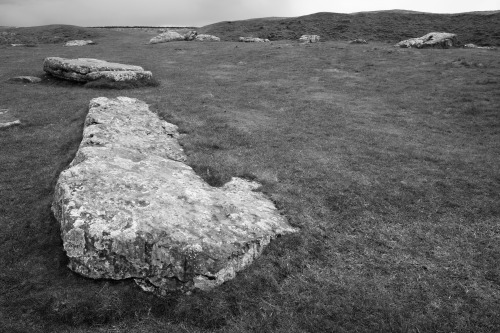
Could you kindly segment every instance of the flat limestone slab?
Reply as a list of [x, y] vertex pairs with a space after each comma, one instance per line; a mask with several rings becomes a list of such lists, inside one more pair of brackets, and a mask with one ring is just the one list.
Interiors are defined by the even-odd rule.
[[398, 43], [395, 46], [403, 48], [447, 48], [455, 46], [459, 43], [458, 42], [456, 34], [449, 33], [443, 32], [431, 32], [421, 37], [405, 40]]
[[103, 60], [88, 58], [67, 59], [58, 57], [49, 57], [44, 60], [43, 70], [54, 76], [65, 79], [81, 82], [93, 81], [102, 78], [112, 79], [115, 81], [121, 81], [134, 80], [146, 78], [152, 78], [152, 72], [146, 71], [140, 66], [131, 65], [109, 62]]
[[184, 162], [186, 157], [178, 143], [176, 126], [161, 120], [149, 110], [147, 104], [139, 100], [123, 97], [112, 99], [101, 97], [91, 100], [80, 147], [69, 168], [61, 173], [56, 186], [52, 210], [61, 227], [61, 235], [71, 269], [87, 277], [117, 279], [134, 278], [144, 289], [161, 294], [173, 290], [189, 291], [195, 288], [207, 290], [235, 277], [236, 273], [250, 264], [270, 241], [279, 235], [296, 232], [263, 194], [255, 190], [260, 184], [236, 178], [220, 188], [212, 187], [205, 182]]

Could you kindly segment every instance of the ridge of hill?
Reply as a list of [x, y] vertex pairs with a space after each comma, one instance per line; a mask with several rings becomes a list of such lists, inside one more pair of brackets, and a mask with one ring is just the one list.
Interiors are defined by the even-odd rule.
[[489, 14], [482, 13], [437, 14], [413, 12], [409, 13], [395, 10], [392, 11], [370, 12], [363, 12], [352, 14], [321, 12], [304, 16], [272, 20], [264, 19], [255, 19], [239, 21], [225, 21], [205, 26], [199, 29], [199, 33], [203, 33], [215, 35], [226, 41], [236, 40], [241, 36], [250, 36], [275, 40], [295, 40], [304, 34], [313, 34], [320, 35], [322, 41], [335, 40], [348, 40], [358, 38], [395, 43], [408, 38], [419, 37], [433, 31], [443, 31], [457, 34], [461, 43], [471, 43], [488, 46], [500, 46], [500, 11]]
[[70, 40], [95, 38], [102, 35], [94, 29], [86, 28], [70, 25], [53, 24], [51, 25], [28, 27], [6, 27], [0, 28], [0, 45], [5, 44], [49, 44], [66, 42]]

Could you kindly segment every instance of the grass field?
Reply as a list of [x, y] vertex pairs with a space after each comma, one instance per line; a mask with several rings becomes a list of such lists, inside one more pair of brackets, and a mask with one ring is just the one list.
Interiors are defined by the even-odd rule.
[[[69, 48], [55, 43], [26, 48], [0, 46], [0, 106], [24, 124], [0, 132], [0, 332], [422, 332], [496, 332], [500, 326], [500, 59], [498, 51], [459, 49], [437, 50], [397, 49], [385, 43], [354, 45], [333, 41], [302, 46], [293, 42], [247, 44], [231, 42], [211, 43], [177, 42], [147, 46], [151, 33], [102, 31], [93, 46]], [[190, 165], [211, 184], [218, 187], [234, 175], [255, 179], [300, 233], [283, 237], [272, 243], [258, 260], [233, 280], [212, 291], [189, 295], [172, 294], [163, 300], [144, 293], [130, 281], [95, 281], [78, 276], [67, 269], [57, 224], [50, 211], [54, 185], [60, 171], [68, 165], [77, 150], [90, 98], [124, 96], [142, 99], [163, 118], [179, 126]], [[43, 75], [42, 62], [47, 56], [88, 57], [143, 66], [160, 81], [160, 86], [126, 90], [92, 89], [46, 77], [40, 85], [25, 85], [6, 81], [16, 75]]]

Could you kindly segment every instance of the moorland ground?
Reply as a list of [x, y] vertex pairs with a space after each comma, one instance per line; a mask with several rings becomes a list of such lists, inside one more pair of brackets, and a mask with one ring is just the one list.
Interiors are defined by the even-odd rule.
[[[95, 46], [69, 48], [55, 43], [26, 48], [0, 47], [0, 107], [22, 121], [23, 125], [0, 131], [0, 332], [458, 332], [493, 332], [500, 327], [500, 144], [500, 59], [496, 51], [459, 49], [437, 50], [397, 49], [386, 43], [355, 45], [333, 41], [302, 46], [293, 41], [261, 44], [174, 42], [147, 46], [152, 34], [140, 31], [124, 32], [99, 30]], [[179, 126], [190, 165], [211, 184], [218, 187], [234, 175], [261, 181], [262, 188], [300, 233], [275, 240], [255, 263], [216, 290], [188, 295], [171, 294], [163, 300], [144, 293], [130, 281], [95, 281], [78, 276], [67, 269], [57, 224], [50, 211], [54, 185], [60, 171], [68, 165], [77, 150], [90, 98], [124, 96], [145, 100], [161, 117]], [[142, 66], [153, 73], [162, 85], [128, 90], [94, 89], [44, 76], [42, 66], [44, 57], [89, 57]], [[34, 74], [44, 78], [42, 84], [30, 85], [6, 82], [9, 77]]]

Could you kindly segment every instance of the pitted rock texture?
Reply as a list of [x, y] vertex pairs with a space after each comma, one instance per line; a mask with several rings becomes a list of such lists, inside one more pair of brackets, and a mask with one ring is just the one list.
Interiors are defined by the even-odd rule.
[[153, 74], [149, 71], [145, 71], [141, 66], [130, 65], [108, 62], [103, 60], [88, 58], [67, 59], [58, 57], [49, 57], [44, 60], [43, 70], [54, 76], [64, 79], [80, 82], [86, 82], [104, 78], [110, 79], [114, 81], [133, 81], [141, 79], [151, 79]]
[[159, 119], [144, 102], [126, 97], [111, 99], [100, 97], [91, 101], [80, 146], [68, 169], [61, 173], [56, 186], [52, 210], [61, 227], [61, 233], [70, 268], [86, 277], [117, 279], [134, 278], [143, 289], [162, 294], [172, 290], [209, 289], [235, 277], [236, 273], [251, 263], [271, 240], [279, 235], [296, 232], [277, 211], [273, 204], [262, 193], [254, 191], [260, 184], [235, 177], [221, 188], [212, 187], [205, 182], [184, 162], [186, 158], [177, 141], [178, 133], [175, 126]]
[[443, 32], [432, 32], [418, 38], [414, 38], [402, 41], [396, 44], [395, 46], [403, 48], [448, 48], [459, 45], [456, 34], [449, 33]]
[[299, 39], [300, 42], [311, 43], [319, 42], [320, 38], [320, 36], [316, 35], [302, 35]]

